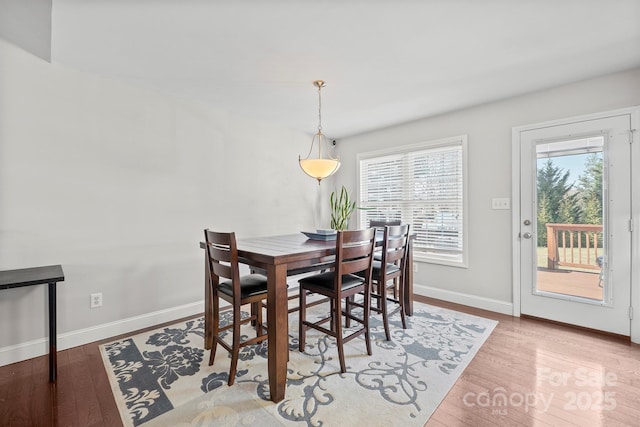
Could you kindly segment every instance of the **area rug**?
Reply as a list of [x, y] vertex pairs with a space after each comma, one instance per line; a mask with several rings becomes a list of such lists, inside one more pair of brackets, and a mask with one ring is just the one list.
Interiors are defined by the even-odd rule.
[[[204, 318], [188, 321], [101, 345], [100, 349], [124, 426], [315, 426], [423, 426], [496, 326], [496, 321], [415, 302], [413, 316], [407, 317], [407, 330], [402, 329], [399, 314], [390, 319], [392, 341], [386, 341], [381, 318], [375, 315], [371, 317], [372, 356], [367, 356], [364, 340], [357, 337], [345, 346], [346, 374], [341, 373], [334, 339], [315, 331], [308, 331], [305, 353], [298, 352], [297, 313], [292, 313], [289, 318], [290, 356], [285, 399], [278, 403], [270, 402], [267, 369], [267, 342], [241, 349], [235, 385], [227, 386], [230, 357], [219, 345], [214, 365], [208, 366], [209, 351], [203, 350]], [[321, 305], [308, 310], [308, 317], [325, 315], [327, 308]], [[243, 333], [253, 337], [254, 331], [248, 327]], [[225, 314], [225, 320], [230, 321], [230, 312]]]

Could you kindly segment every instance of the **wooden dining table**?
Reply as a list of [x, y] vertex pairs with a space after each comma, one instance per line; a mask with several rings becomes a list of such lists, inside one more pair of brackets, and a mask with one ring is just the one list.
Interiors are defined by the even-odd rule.
[[[238, 255], [241, 262], [251, 267], [265, 271], [268, 281], [267, 299], [268, 351], [268, 373], [271, 400], [275, 402], [283, 401], [285, 395], [288, 353], [288, 305], [287, 280], [288, 276], [331, 267], [335, 254], [335, 240], [322, 241], [308, 239], [303, 233], [265, 237], [237, 239]], [[218, 280], [210, 275], [205, 252], [205, 349], [211, 348], [213, 333], [212, 293], [211, 292], [212, 280]], [[413, 277], [411, 239], [410, 240], [405, 273], [403, 282], [405, 299], [404, 304], [406, 315], [413, 315]], [[202, 241], [199, 246], [204, 249], [206, 245]]]

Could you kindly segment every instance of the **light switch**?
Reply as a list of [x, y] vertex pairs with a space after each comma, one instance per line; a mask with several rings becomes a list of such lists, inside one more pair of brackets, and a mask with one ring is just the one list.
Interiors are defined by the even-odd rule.
[[493, 198], [492, 201], [492, 209], [497, 210], [506, 210], [510, 209], [510, 198]]

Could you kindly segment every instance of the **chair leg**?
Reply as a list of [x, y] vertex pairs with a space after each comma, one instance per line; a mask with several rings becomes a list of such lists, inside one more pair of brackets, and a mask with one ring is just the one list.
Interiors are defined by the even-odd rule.
[[228, 384], [230, 387], [234, 383], [238, 360], [240, 347], [240, 319], [241, 321], [240, 311], [239, 307], [233, 307], [233, 336], [231, 360], [230, 367]]
[[306, 328], [303, 323], [306, 319], [306, 290], [300, 287], [299, 292], [299, 351], [303, 353], [305, 346]]
[[345, 318], [345, 327], [349, 329], [351, 322], [351, 320], [349, 316], [350, 314], [351, 316], [351, 303], [355, 301], [354, 300], [355, 297], [356, 296], [352, 295], [346, 298], [345, 299], [345, 312], [349, 315], [347, 316]]
[[332, 313], [330, 317], [330, 324], [329, 329], [333, 331], [336, 329], [334, 329], [335, 325], [335, 318], [333, 315], [335, 304], [335, 303], [334, 299], [331, 299], [330, 302], [330, 313]]
[[404, 291], [405, 293], [404, 284], [404, 276], [402, 276], [399, 281], [399, 295], [398, 299], [400, 308], [400, 310], [402, 325], [403, 329], [407, 329], [405, 312], [404, 307]]
[[378, 282], [377, 289], [379, 296], [378, 300], [380, 304], [386, 339], [387, 341], [391, 341], [389, 326], [387, 304], [387, 290], [386, 283]]
[[213, 312], [212, 337], [211, 349], [210, 350], [209, 366], [213, 365], [215, 357], [218, 342], [219, 328], [220, 317], [219, 308], [219, 298], [217, 294], [217, 290], [215, 288], [212, 292], [213, 306], [212, 308]]
[[342, 322], [341, 318], [342, 316], [341, 312], [342, 310], [340, 301], [336, 301], [332, 299], [332, 316], [334, 329], [333, 330], [336, 335], [337, 346], [341, 371], [342, 373], [346, 373], [346, 366], [345, 362], [342, 335]]
[[371, 295], [371, 285], [365, 287], [364, 299], [363, 306], [364, 304], [363, 315], [363, 322], [365, 330], [365, 341], [367, 350], [367, 354], [370, 356], [372, 355], [372, 351], [370, 339], [370, 334], [369, 321], [370, 317]]
[[253, 312], [254, 310], [256, 317], [256, 331], [257, 329], [256, 336], [259, 337], [263, 335], [264, 335], [263, 326], [263, 316], [261, 302], [251, 303], [252, 309]]
[[257, 322], [256, 317], [257, 319], [257, 314], [256, 307], [254, 303], [251, 303], [250, 308], [250, 316], [253, 318], [250, 323], [251, 325], [251, 326], [255, 327]]

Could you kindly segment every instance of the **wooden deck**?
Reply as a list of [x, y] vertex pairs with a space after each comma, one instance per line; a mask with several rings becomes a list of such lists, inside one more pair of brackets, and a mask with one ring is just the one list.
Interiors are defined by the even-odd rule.
[[603, 288], [599, 286], [599, 272], [587, 272], [564, 270], [551, 270], [539, 267], [537, 272], [538, 278], [538, 290], [599, 300], [603, 299]]

